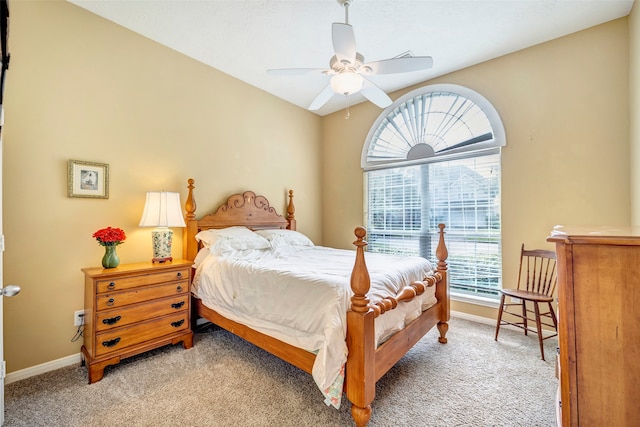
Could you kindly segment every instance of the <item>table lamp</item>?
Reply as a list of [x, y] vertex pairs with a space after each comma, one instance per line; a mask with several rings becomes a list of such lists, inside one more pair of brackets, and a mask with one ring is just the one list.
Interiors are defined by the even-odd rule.
[[185, 227], [180, 200], [179, 193], [175, 192], [147, 192], [144, 210], [139, 225], [141, 227], [156, 227], [152, 232], [152, 243], [154, 252], [152, 262], [160, 262], [172, 261], [171, 250], [173, 231], [168, 227]]

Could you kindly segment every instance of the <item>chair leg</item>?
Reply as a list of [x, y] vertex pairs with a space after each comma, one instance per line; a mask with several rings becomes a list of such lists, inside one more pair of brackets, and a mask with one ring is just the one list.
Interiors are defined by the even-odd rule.
[[525, 300], [521, 300], [522, 306], [522, 314], [524, 330], [524, 333], [527, 337], [528, 335], [528, 324], [527, 313], [526, 302]]
[[536, 323], [538, 337], [541, 354], [542, 359], [543, 361], [545, 360], [544, 353], [544, 349], [542, 333], [542, 329], [540, 313], [538, 303], [534, 301], [534, 307]]
[[495, 334], [495, 341], [497, 341], [498, 337], [499, 330], [500, 328], [504, 305], [505, 300], [505, 296], [504, 293], [501, 297], [501, 299], [497, 320], [497, 322]]

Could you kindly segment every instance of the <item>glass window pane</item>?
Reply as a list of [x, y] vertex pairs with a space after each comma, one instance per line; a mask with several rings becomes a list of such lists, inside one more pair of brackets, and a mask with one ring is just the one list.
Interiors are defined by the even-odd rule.
[[363, 155], [363, 168], [367, 169], [381, 164], [404, 163], [436, 158], [454, 153], [474, 152], [481, 148], [499, 147], [504, 145], [504, 131], [501, 125], [495, 126], [497, 114], [491, 105], [478, 94], [468, 89], [452, 85], [436, 85], [438, 90], [417, 90], [406, 95], [385, 111], [384, 115], [377, 120], [369, 134]]

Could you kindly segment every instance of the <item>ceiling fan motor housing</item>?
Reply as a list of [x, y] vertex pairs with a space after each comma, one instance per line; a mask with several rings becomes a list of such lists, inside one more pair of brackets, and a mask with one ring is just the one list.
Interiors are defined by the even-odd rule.
[[363, 66], [364, 62], [364, 58], [362, 54], [356, 53], [355, 61], [352, 65], [350, 61], [345, 60], [339, 61], [335, 55], [331, 58], [330, 63], [330, 68], [337, 73], [346, 72], [360, 72], [364, 74], [368, 74], [371, 72], [371, 68], [367, 66]]

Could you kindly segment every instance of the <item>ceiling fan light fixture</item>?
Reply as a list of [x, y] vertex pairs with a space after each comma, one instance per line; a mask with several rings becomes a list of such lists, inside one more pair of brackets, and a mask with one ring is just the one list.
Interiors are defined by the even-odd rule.
[[364, 79], [361, 75], [353, 72], [343, 72], [333, 76], [330, 81], [331, 88], [337, 93], [346, 96], [354, 94], [360, 91], [363, 87]]

